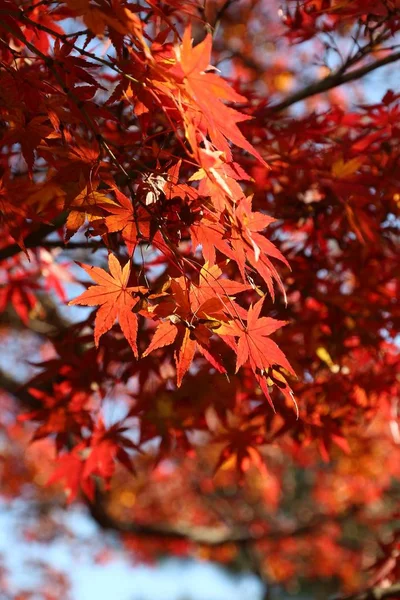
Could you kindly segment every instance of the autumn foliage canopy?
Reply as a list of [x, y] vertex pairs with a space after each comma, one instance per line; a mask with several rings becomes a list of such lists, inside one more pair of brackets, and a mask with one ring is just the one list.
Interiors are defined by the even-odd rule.
[[[400, 535], [396, 531], [400, 500], [399, 309], [400, 104], [396, 66], [400, 9], [398, 0], [307, 0], [276, 2], [272, 0], [80, 0], [52, 1], [0, 0], [0, 319], [4, 353], [1, 364], [2, 498], [7, 501], [26, 495], [49, 506], [84, 502], [98, 524], [121, 532], [127, 551], [148, 561], [165, 552], [208, 559], [251, 570], [266, 583], [295, 589], [325, 580], [333, 592], [358, 595], [364, 589], [394, 589], [400, 578]], [[383, 84], [376, 79], [381, 72], [389, 74]], [[370, 90], [380, 86], [378, 100]]]

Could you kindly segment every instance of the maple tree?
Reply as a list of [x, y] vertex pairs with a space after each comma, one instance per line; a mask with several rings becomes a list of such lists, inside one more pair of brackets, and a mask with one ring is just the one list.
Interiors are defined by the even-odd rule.
[[[329, 590], [348, 598], [400, 597], [399, 462], [399, 319], [400, 93], [385, 81], [379, 101], [369, 101], [364, 78], [399, 60], [400, 3], [396, 0], [306, 0], [279, 2], [263, 0], [82, 0], [50, 1], [0, 0], [0, 213], [1, 323], [5, 349], [17, 340], [16, 362], [6, 358], [1, 371], [2, 498], [25, 498], [27, 482], [37, 504], [51, 506], [83, 502], [98, 525], [120, 532], [127, 552], [148, 561], [164, 553], [199, 557], [254, 572], [265, 584], [267, 598], [274, 586], [295, 590]], [[68, 591], [65, 581], [50, 573], [48, 599]], [[1, 578], [2, 593], [15, 598]]]

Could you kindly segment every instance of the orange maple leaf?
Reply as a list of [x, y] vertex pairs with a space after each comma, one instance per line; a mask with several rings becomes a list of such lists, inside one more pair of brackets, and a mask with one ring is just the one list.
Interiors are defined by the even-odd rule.
[[138, 357], [138, 353], [136, 341], [137, 333], [137, 315], [131, 311], [140, 299], [133, 296], [133, 292], [147, 292], [146, 288], [138, 286], [134, 287], [127, 287], [130, 274], [130, 260], [122, 269], [118, 259], [111, 253], [108, 259], [110, 274], [101, 268], [82, 264], [80, 265], [98, 285], [90, 287], [77, 298], [69, 302], [69, 305], [78, 305], [93, 306], [100, 305], [96, 315], [94, 331], [95, 343], [98, 347], [100, 337], [112, 328], [118, 316], [119, 322], [122, 332], [129, 343], [136, 357]]
[[[237, 356], [236, 371], [247, 362], [248, 362], [263, 392], [272, 406], [273, 406], [264, 377], [271, 369], [275, 365], [281, 366], [294, 376], [295, 374], [285, 355], [275, 342], [271, 340], [268, 336], [286, 324], [286, 322], [267, 317], [260, 317], [264, 298], [262, 298], [254, 305], [250, 306], [246, 325], [240, 320], [235, 320], [228, 323], [223, 323], [215, 332], [222, 337], [227, 336], [225, 340], [232, 348], [232, 338], [238, 338], [237, 344], [235, 348]], [[273, 379], [284, 395], [294, 400], [292, 393], [284, 377], [277, 373], [278, 382]]]
[[178, 332], [178, 327], [168, 320], [158, 324], [151, 342], [148, 347], [143, 354], [143, 357], [147, 356], [151, 352], [162, 347], [170, 345], [174, 342]]
[[148, 238], [150, 234], [150, 229], [149, 225], [150, 221], [149, 213], [141, 207], [134, 208], [131, 200], [122, 193], [117, 188], [113, 188], [117, 199], [117, 203], [106, 203], [103, 207], [107, 212], [112, 214], [105, 218], [106, 227], [110, 233], [120, 231], [128, 250], [130, 256], [132, 255], [137, 243], [138, 237]]
[[232, 161], [231, 143], [243, 149], [253, 155], [265, 165], [267, 165], [257, 150], [248, 142], [237, 125], [252, 118], [225, 104], [248, 101], [245, 97], [238, 93], [221, 77], [214, 72], [210, 64], [212, 44], [212, 38], [210, 34], [199, 44], [193, 46], [191, 26], [187, 26], [180, 45], [175, 46], [174, 53], [153, 64], [152, 77], [149, 83], [152, 87], [156, 87], [173, 101], [183, 118], [186, 136], [195, 155], [199, 151], [199, 141], [204, 142], [207, 134], [215, 148], [223, 152], [227, 161]]
[[[177, 387], [180, 387], [184, 376], [189, 369], [195, 355], [196, 349], [199, 349], [203, 354], [205, 350], [206, 356], [211, 363], [216, 361], [201, 345], [200, 341], [196, 339], [195, 334], [191, 335], [191, 329], [185, 328], [183, 334], [180, 335], [180, 347], [179, 351], [175, 352], [175, 357], [177, 377]], [[179, 333], [178, 327], [170, 321], [166, 321], [159, 324], [156, 329], [152, 341], [144, 353], [143, 358], [155, 350], [172, 344], [175, 340]], [[222, 364], [218, 369], [222, 371]]]
[[67, 242], [70, 239], [86, 221], [92, 222], [98, 219], [102, 216], [102, 212], [99, 207], [105, 204], [111, 204], [112, 202], [106, 195], [105, 193], [97, 191], [98, 182], [89, 186], [85, 186], [73, 200], [71, 204], [71, 210], [68, 215], [66, 223], [66, 231], [65, 238]]
[[259, 317], [264, 299], [263, 297], [254, 305], [250, 306], [246, 326], [236, 320], [228, 324], [223, 324], [216, 332], [220, 334], [238, 336], [236, 372], [248, 359], [253, 370], [259, 369], [266, 370], [275, 364], [281, 365], [290, 372], [294, 373], [284, 354], [275, 343], [268, 336], [286, 324], [286, 322], [267, 317]]
[[[265, 165], [265, 162], [257, 151], [246, 139], [238, 127], [238, 123], [252, 118], [225, 105], [224, 102], [246, 102], [246, 98], [239, 94], [221, 77], [210, 71], [210, 67], [212, 44], [212, 38], [210, 34], [200, 43], [193, 47], [191, 29], [190, 25], [184, 32], [181, 46], [176, 48], [177, 63], [183, 72], [185, 90], [189, 97], [196, 104], [193, 116], [195, 123], [199, 120], [198, 107], [204, 118], [204, 124], [212, 141], [216, 147], [224, 152], [229, 161], [232, 157], [228, 141], [245, 150], [257, 158]], [[184, 104], [184, 108], [191, 122], [189, 111], [191, 107]], [[193, 149], [197, 148], [197, 143]]]

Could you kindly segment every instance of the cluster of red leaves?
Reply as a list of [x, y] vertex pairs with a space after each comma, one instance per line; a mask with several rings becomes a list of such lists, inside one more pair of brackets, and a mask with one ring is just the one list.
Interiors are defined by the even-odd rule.
[[398, 29], [399, 23], [399, 12], [400, 4], [398, 0], [307, 0], [294, 1], [288, 0], [286, 9], [283, 13], [283, 20], [289, 31], [289, 38], [296, 42], [300, 42], [311, 38], [318, 32], [327, 32], [336, 30], [343, 27], [351, 28], [352, 24], [357, 20], [367, 28], [372, 27], [383, 20], [394, 31]]
[[[63, 481], [69, 502], [82, 490], [92, 500], [101, 489], [107, 489], [120, 464], [134, 473], [144, 451], [151, 453], [153, 465], [182, 452], [191, 458], [203, 443], [217, 449], [206, 460], [211, 474], [232, 467], [242, 480], [255, 467], [267, 478], [268, 448], [276, 448], [304, 468], [341, 453], [343, 465], [356, 446], [357, 433], [378, 416], [396, 432], [399, 361], [394, 340], [399, 328], [397, 230], [398, 226], [400, 138], [398, 95], [389, 91], [380, 103], [349, 110], [338, 102], [322, 113], [309, 112], [295, 119], [274, 111], [269, 100], [303, 69], [295, 61], [269, 65], [268, 49], [258, 65], [260, 35], [255, 24], [272, 8], [261, 2], [243, 2], [233, 9], [215, 40], [204, 28], [204, 18], [218, 19], [222, 2], [144, 2], [69, 0], [51, 6], [0, 0], [0, 120], [1, 312], [11, 305], [24, 325], [33, 331], [48, 309], [48, 291], [66, 303], [68, 284], [86, 273], [92, 280], [84, 292], [69, 302], [70, 306], [98, 307], [76, 325], [60, 321], [43, 334], [48, 337], [39, 371], [21, 391], [29, 410], [20, 420], [31, 422], [34, 439], [52, 439], [58, 459], [51, 481]], [[397, 2], [306, 1], [286, 4], [268, 30], [295, 43], [357, 29], [373, 51], [369, 36], [385, 41], [400, 28]], [[285, 539], [276, 550], [260, 542], [260, 554], [270, 556], [269, 567], [276, 581], [287, 579], [303, 568], [295, 552], [315, 563], [306, 538], [296, 545]], [[322, 484], [314, 487], [315, 497], [335, 516], [343, 500], [333, 494], [338, 473], [325, 477], [321, 468], [320, 479], [333, 493], [324, 495]], [[350, 573], [334, 569], [340, 555], [339, 534], [329, 529], [315, 545], [315, 553], [333, 536], [328, 572], [349, 581]], [[59, 248], [82, 253], [78, 268], [57, 258]], [[343, 493], [359, 498], [367, 483], [354, 477]], [[231, 51], [229, 81], [213, 67]], [[376, 502], [388, 488], [386, 481], [367, 490]], [[116, 420], [107, 418], [107, 402], [124, 408]], [[323, 566], [309, 567], [309, 576], [322, 576]], [[278, 504], [279, 491], [263, 501]], [[251, 526], [263, 528], [258, 515]], [[161, 510], [172, 522], [178, 517]], [[70, 308], [69, 316], [85, 312]], [[369, 454], [369, 465], [380, 462]]]
[[[254, 210], [239, 182], [250, 178], [233, 159], [231, 143], [253, 155], [260, 163], [265, 164], [258, 151], [248, 142], [237, 125], [251, 117], [232, 108], [231, 103], [246, 102], [211, 66], [211, 34], [194, 47], [190, 25], [186, 26], [181, 41], [166, 15], [161, 12], [161, 26], [151, 40], [142, 14], [125, 3], [116, 3], [111, 14], [108, 6], [69, 2], [48, 13], [43, 5], [33, 10], [38, 20], [29, 11], [21, 13], [12, 2], [5, 0], [3, 10], [6, 16], [3, 27], [8, 46], [2, 49], [6, 69], [2, 72], [2, 110], [6, 124], [2, 142], [8, 161], [24, 159], [27, 169], [24, 184], [16, 183], [9, 170], [2, 179], [6, 201], [5, 226], [23, 251], [34, 226], [56, 220], [66, 227], [65, 239], [70, 240], [81, 226], [109, 248], [109, 273], [98, 267], [81, 265], [96, 284], [70, 303], [98, 307], [94, 324], [95, 346], [117, 321], [133, 352], [133, 361], [170, 346], [176, 365], [176, 384], [179, 389], [196, 356], [201, 355], [217, 372], [226, 373], [218, 339], [226, 343], [237, 355], [236, 371], [247, 363], [272, 406], [268, 385], [276, 383], [291, 403], [291, 392], [281, 370], [277, 381], [272, 369], [280, 367], [295, 375], [283, 353], [268, 336], [285, 323], [261, 315], [263, 300], [254, 305], [254, 295], [263, 293], [253, 284], [254, 272], [259, 274], [274, 298], [273, 279], [283, 288], [271, 258], [286, 261], [262, 232], [274, 219]], [[113, 75], [98, 73], [103, 59], [80, 48], [74, 35], [66, 37], [56, 22], [65, 17], [82, 17], [88, 28], [86, 44], [107, 30], [117, 56], [107, 64]], [[57, 389], [77, 428], [89, 427], [89, 420], [80, 418], [88, 400], [83, 393], [80, 409], [72, 383]], [[32, 285], [9, 279], [3, 291], [4, 301], [11, 300], [19, 313], [23, 297], [31, 309], [34, 305]], [[39, 431], [57, 432], [59, 443], [62, 430], [72, 432], [68, 421], [55, 416], [59, 405], [56, 401], [46, 404], [46, 417], [39, 411], [35, 418], [46, 419]], [[132, 267], [132, 260], [146, 246], [151, 246], [157, 257], [143, 263], [142, 273]], [[116, 147], [117, 106], [124, 105], [122, 120], [137, 120], [137, 125], [122, 131]], [[168, 265], [160, 287], [143, 272], [156, 263]], [[78, 473], [82, 453], [79, 445], [61, 461], [69, 461], [69, 470]], [[169, 130], [176, 137], [176, 150], [163, 151], [157, 141]], [[124, 244], [127, 255], [124, 268], [113, 252], [117, 238]], [[96, 95], [107, 91], [110, 79], [115, 87], [101, 106]], [[139, 350], [152, 328], [155, 333], [145, 352]], [[47, 166], [42, 177], [36, 175], [39, 163], [44, 161]], [[93, 470], [82, 468], [82, 480], [89, 479]], [[247, 291], [246, 299], [238, 305], [235, 295]], [[227, 279], [228, 271], [240, 276], [243, 282]], [[16, 233], [16, 221], [22, 228], [29, 226], [27, 234]], [[25, 61], [24, 55], [35, 57], [34, 67]], [[85, 125], [86, 133], [76, 131], [77, 124]], [[54, 50], [50, 52], [48, 37], [54, 39]], [[107, 480], [113, 470], [100, 470]], [[132, 45], [123, 44], [124, 36], [130, 36]], [[38, 44], [31, 36], [40, 31]], [[44, 26], [38, 17], [47, 14]], [[21, 57], [15, 67], [15, 52]], [[180, 178], [184, 168], [186, 181]], [[21, 193], [25, 196], [21, 210]], [[123, 256], [123, 245], [117, 251]]]

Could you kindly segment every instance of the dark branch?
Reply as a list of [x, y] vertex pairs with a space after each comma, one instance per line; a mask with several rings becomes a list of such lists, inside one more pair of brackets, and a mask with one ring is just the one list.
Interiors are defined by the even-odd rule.
[[395, 62], [400, 59], [400, 52], [396, 52], [372, 63], [346, 73], [340, 71], [302, 89], [280, 102], [265, 109], [272, 113], [279, 112], [301, 101], [318, 94], [322, 93], [351, 81], [355, 81], [376, 70], [384, 66]]
[[59, 248], [65, 251], [72, 250], [82, 249], [89, 250], [96, 250], [100, 247], [105, 247], [101, 241], [98, 241], [94, 243], [89, 243], [88, 241], [76, 242], [64, 242], [60, 240], [50, 241], [44, 241], [41, 245], [41, 247], [50, 249], [55, 248]]
[[[49, 235], [57, 231], [64, 223], [67, 216], [63, 213], [56, 218], [53, 224], [41, 224], [38, 228], [27, 235], [24, 239], [24, 244], [26, 249], [30, 249], [43, 246], [44, 239]], [[15, 243], [0, 249], [0, 261], [11, 257], [21, 252], [22, 250], [19, 244]]]
[[[275, 528], [258, 535], [250, 535], [248, 528], [240, 527], [233, 529], [224, 526], [218, 527], [207, 527], [182, 524], [176, 527], [166, 524], [140, 524], [129, 521], [118, 520], [108, 513], [106, 509], [106, 496], [97, 488], [96, 499], [92, 502], [87, 501], [87, 505], [93, 519], [104, 529], [111, 529], [122, 533], [131, 534], [143, 538], [158, 538], [176, 540], [184, 540], [191, 543], [204, 545], [212, 547], [218, 547], [230, 544], [247, 544], [268, 539], [273, 540], [297, 537], [308, 534], [325, 523], [335, 518], [329, 515], [318, 515], [309, 522], [295, 528]], [[10, 375], [0, 370], [0, 388], [12, 395], [24, 406], [30, 409], [38, 407], [38, 401], [18, 382]], [[337, 520], [343, 521], [358, 511], [360, 507], [354, 506], [346, 514], [338, 516]]]
[[[218, 527], [196, 526], [189, 524], [183, 524], [174, 527], [168, 524], [142, 524], [131, 521], [123, 521], [115, 518], [106, 511], [106, 497], [97, 487], [96, 496], [93, 502], [86, 501], [88, 508], [93, 519], [104, 529], [110, 529], [122, 533], [131, 534], [143, 538], [158, 538], [174, 540], [182, 540], [195, 544], [199, 544], [214, 547], [219, 547], [229, 544], [248, 545], [263, 540], [274, 540], [291, 538], [309, 534], [319, 527], [335, 518], [335, 516], [327, 515], [318, 515], [306, 523], [297, 527], [278, 527], [257, 535], [250, 534], [248, 528], [240, 527], [232, 529], [225, 526]], [[0, 388], [12, 395], [25, 407], [31, 410], [38, 407], [38, 401], [18, 382], [10, 375], [0, 369]], [[344, 521], [358, 511], [361, 507], [355, 505], [344, 514], [336, 517], [336, 521]], [[363, 596], [353, 599], [356, 600], [364, 600]], [[378, 596], [375, 598], [384, 598], [389, 596]], [[365, 600], [369, 597], [365, 596]]]
[[336, 598], [336, 600], [377, 600], [392, 599], [396, 599], [400, 598], [400, 583], [396, 583], [388, 587], [374, 587], [355, 594], [346, 596], [344, 597]]
[[19, 401], [24, 408], [30, 410], [39, 408], [38, 400], [31, 395], [28, 390], [24, 387], [10, 375], [1, 369], [0, 370], [0, 389], [13, 396]]
[[[177, 540], [183, 540], [191, 543], [214, 547], [219, 547], [229, 544], [247, 545], [264, 540], [275, 540], [291, 538], [309, 534], [325, 523], [336, 518], [329, 515], [318, 515], [309, 522], [297, 527], [275, 528], [257, 535], [250, 534], [248, 528], [237, 527], [233, 529], [224, 526], [214, 527], [186, 525], [182, 524], [177, 527], [160, 524], [138, 524], [131, 521], [122, 521], [115, 518], [107, 512], [104, 501], [105, 497], [98, 489], [96, 498], [92, 503], [88, 501], [87, 505], [91, 515], [101, 527], [144, 538], [158, 538]], [[345, 520], [358, 511], [359, 507], [355, 506], [343, 515], [338, 516], [336, 520], [341, 521]]]

